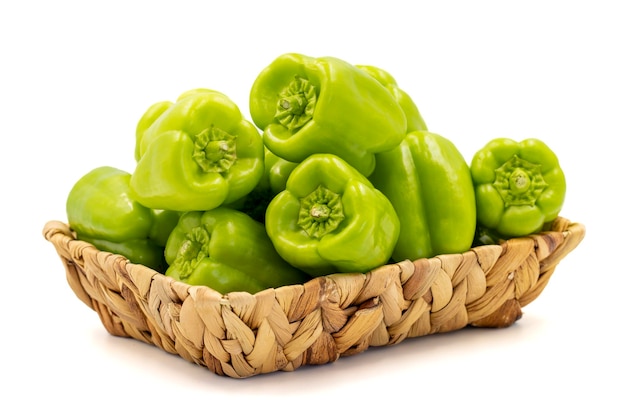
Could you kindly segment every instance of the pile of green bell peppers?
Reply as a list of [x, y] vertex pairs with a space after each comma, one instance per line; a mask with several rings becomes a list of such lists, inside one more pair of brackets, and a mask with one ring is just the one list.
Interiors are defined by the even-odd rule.
[[296, 53], [281, 54], [260, 71], [250, 88], [248, 121], [236, 103], [223, 93], [206, 87], [185, 91], [175, 100], [152, 103], [139, 118], [134, 134], [134, 167], [127, 171], [107, 166], [96, 168], [80, 178], [69, 192], [66, 205], [68, 220], [77, 237], [104, 251], [115, 253], [191, 285], [205, 285], [224, 294], [236, 291], [255, 293], [266, 289], [305, 282], [312, 277], [340, 272], [366, 272], [389, 263], [468, 251], [474, 244], [497, 243], [499, 239], [536, 233], [557, 217], [564, 203], [565, 177], [554, 152], [539, 139], [494, 139], [477, 151], [469, 165], [452, 141], [429, 130], [415, 102], [388, 71], [374, 65], [354, 65], [335, 57], [313, 57]]

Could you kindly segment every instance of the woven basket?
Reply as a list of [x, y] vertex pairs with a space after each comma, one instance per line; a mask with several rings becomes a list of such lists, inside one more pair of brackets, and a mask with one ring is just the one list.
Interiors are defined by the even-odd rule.
[[43, 230], [44, 237], [53, 244], [65, 267], [68, 283], [79, 299], [97, 312], [106, 330], [113, 335], [138, 339], [207, 368], [216, 374], [239, 378], [280, 370], [291, 371], [304, 365], [325, 364], [344, 356], [359, 353], [370, 347], [396, 344], [408, 338], [456, 330], [467, 326], [488, 327], [507, 327], [521, 317], [521, 308], [535, 299], [545, 287], [559, 262], [580, 243], [586, 233], [583, 225], [559, 218], [553, 223], [551, 231], [506, 241], [499, 245], [480, 246], [461, 254], [453, 254], [386, 265], [365, 274], [338, 274], [315, 278], [302, 285], [294, 285], [265, 290], [256, 294], [242, 293], [221, 294], [207, 287], [187, 285], [141, 265], [133, 264], [122, 256], [100, 251], [90, 244], [78, 240], [67, 225], [58, 221], [48, 221]]

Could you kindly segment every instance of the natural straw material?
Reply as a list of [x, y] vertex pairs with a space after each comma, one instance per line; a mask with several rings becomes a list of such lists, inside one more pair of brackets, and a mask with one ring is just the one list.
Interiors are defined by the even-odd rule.
[[560, 218], [553, 223], [552, 231], [506, 241], [499, 245], [480, 246], [461, 254], [451, 254], [387, 265], [365, 274], [339, 274], [315, 278], [304, 284], [265, 290], [256, 294], [242, 293], [221, 294], [207, 287], [187, 285], [141, 265], [133, 264], [122, 256], [100, 251], [88, 243], [78, 240], [66, 224], [56, 221], [47, 222], [43, 231], [45, 238], [53, 244], [65, 267], [68, 283], [79, 299], [98, 313], [105, 328], [113, 335], [135, 338], [208, 368], [216, 374], [239, 378], [282, 370], [294, 370], [304, 365], [323, 364], [363, 351], [369, 347], [396, 344], [407, 338], [456, 330], [467, 326], [502, 327], [510, 325], [521, 317], [521, 308], [535, 299], [545, 287], [559, 262], [580, 243], [586, 233], [583, 225]]

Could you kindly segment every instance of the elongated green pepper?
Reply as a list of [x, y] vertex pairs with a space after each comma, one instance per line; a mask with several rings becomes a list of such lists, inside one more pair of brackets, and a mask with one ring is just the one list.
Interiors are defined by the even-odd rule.
[[420, 130], [428, 130], [425, 122], [416, 104], [408, 93], [399, 87], [394, 77], [387, 71], [375, 66], [367, 65], [357, 65], [358, 68], [366, 72], [381, 83], [392, 95], [404, 111], [407, 121], [407, 133]]
[[66, 208], [69, 226], [76, 232], [78, 238], [91, 243], [101, 250], [123, 255], [132, 262], [146, 265], [161, 272], [165, 270], [164, 248], [170, 233], [177, 223], [179, 216], [177, 212], [150, 209], [141, 205], [131, 197], [129, 185], [131, 174], [113, 167], [103, 166], [92, 170], [79, 179], [72, 188], [67, 197]]
[[400, 219], [400, 236], [393, 252], [393, 259], [397, 261], [408, 259], [413, 260], [445, 253], [458, 253], [469, 249], [473, 241], [476, 223], [475, 197], [469, 167], [461, 154], [452, 142], [435, 133], [420, 131], [416, 131], [408, 134], [399, 146], [390, 151], [378, 154], [376, 158], [376, 168], [369, 180], [389, 198]]
[[566, 190], [565, 177], [555, 153], [542, 140], [531, 138], [519, 142], [506, 138], [499, 138], [490, 141], [474, 155], [471, 164], [471, 173], [475, 188], [478, 225], [505, 237], [524, 236], [541, 230], [544, 224], [552, 221], [557, 217], [564, 203]]
[[280, 56], [262, 71], [253, 84], [250, 94], [250, 110], [253, 121], [263, 132], [264, 143], [274, 154], [289, 161], [298, 162], [315, 153], [332, 153], [342, 158], [366, 176], [372, 172], [375, 162], [373, 154], [391, 149], [399, 144], [406, 132], [406, 116], [388, 89], [366, 72], [342, 60], [332, 57], [314, 58], [300, 54], [291, 53]]
[[315, 276], [336, 272], [365, 272], [384, 264], [389, 260], [400, 230], [398, 218], [389, 200], [378, 190], [373, 187], [369, 180], [341, 158], [331, 154], [315, 154], [304, 160], [293, 170], [286, 183], [286, 189], [278, 194], [270, 203], [267, 209], [265, 226], [269, 236], [279, 254], [289, 263]]
[[263, 174], [263, 143], [260, 133], [252, 123], [244, 119], [238, 107], [227, 96], [214, 90], [198, 89], [183, 93], [175, 103], [162, 102], [151, 106], [138, 123], [135, 154], [137, 162], [130, 184], [135, 199], [147, 207], [180, 211], [207, 210], [238, 200], [254, 189]]
[[169, 265], [166, 274], [191, 285], [205, 285], [224, 294], [235, 291], [244, 291], [255, 293], [264, 289], [305, 282], [308, 276], [285, 262], [274, 249], [263, 225], [242, 212], [224, 207], [220, 207], [206, 212], [188, 212], [182, 215], [177, 225], [171, 233], [165, 249], [165, 257]]

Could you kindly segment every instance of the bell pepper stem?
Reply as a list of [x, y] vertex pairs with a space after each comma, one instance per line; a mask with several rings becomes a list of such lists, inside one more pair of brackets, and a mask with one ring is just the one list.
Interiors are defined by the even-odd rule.
[[335, 230], [340, 224], [344, 217], [343, 209], [340, 195], [320, 185], [317, 189], [301, 200], [298, 224], [310, 237], [318, 239]]
[[307, 79], [300, 77], [296, 77], [283, 91], [278, 99], [275, 117], [277, 121], [289, 130], [296, 130], [302, 127], [312, 119], [317, 99], [317, 93], [314, 85], [310, 83]]
[[210, 235], [208, 231], [203, 226], [199, 226], [193, 228], [186, 236], [178, 251], [174, 264], [180, 270], [180, 277], [183, 279], [187, 278], [194, 270], [200, 260], [209, 255]]
[[536, 201], [543, 191], [548, 185], [543, 178], [540, 165], [532, 163], [515, 155], [509, 160], [495, 170], [496, 174], [496, 178], [493, 184], [501, 196], [506, 207], [514, 205], [527, 205], [534, 206]]
[[237, 159], [235, 136], [231, 135], [215, 126], [211, 126], [194, 137], [194, 151], [193, 156], [194, 160], [205, 174], [209, 172], [223, 173], [227, 172]]

